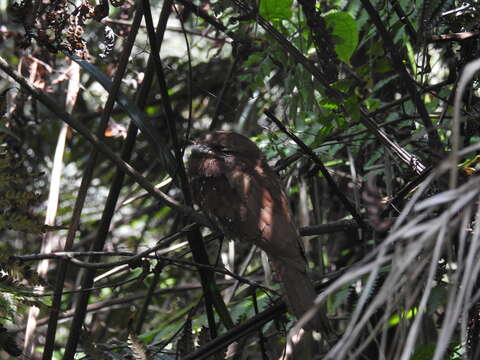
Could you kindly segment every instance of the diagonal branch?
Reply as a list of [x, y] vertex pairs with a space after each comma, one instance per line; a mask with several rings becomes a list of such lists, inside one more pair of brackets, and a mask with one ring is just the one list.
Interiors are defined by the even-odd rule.
[[[179, 145], [173, 111], [171, 105], [168, 89], [164, 75], [162, 63], [159, 54], [159, 47], [155, 35], [149, 0], [142, 0], [143, 9], [145, 14], [145, 20], [149, 41], [152, 51], [154, 66], [159, 83], [161, 97], [165, 112], [169, 131], [173, 146], [178, 166], [174, 175], [178, 175], [181, 189], [187, 205], [193, 206], [193, 202], [188, 181], [182, 159], [183, 153]], [[213, 304], [218, 312], [222, 321], [227, 328], [233, 327], [233, 322], [217, 287], [215, 283], [214, 274], [204, 269], [199, 269], [202, 285], [204, 286], [206, 311], [212, 336], [216, 337], [216, 327], [214, 315], [210, 305]], [[191, 249], [194, 260], [200, 264], [209, 265], [208, 257], [199, 228], [197, 227], [187, 234], [187, 238]], [[172, 0], [164, 1], [164, 8], [171, 8]]]
[[429, 146], [440, 160], [443, 156], [443, 146], [439, 136], [432, 123], [427, 110], [425, 104], [421, 98], [419, 93], [416, 88], [415, 83], [409, 74], [403, 62], [403, 58], [397, 50], [395, 45], [389, 33], [383, 23], [378, 13], [369, 0], [361, 0], [362, 3], [379, 32], [382, 38], [386, 52], [390, 55], [389, 57], [390, 61], [400, 76], [402, 83], [407, 91], [410, 95], [413, 102], [428, 133]]
[[[307, 70], [316, 80], [320, 82], [325, 89], [327, 95], [342, 102], [347, 96], [346, 94], [330, 86], [327, 80], [315, 65], [310, 62], [301, 52], [267, 21], [257, 14], [255, 18], [259, 25], [283, 47], [285, 51]], [[381, 143], [414, 171], [418, 174], [422, 173], [425, 167], [416, 156], [412, 155], [394, 141], [387, 135], [385, 131], [379, 128], [375, 121], [372, 120], [370, 115], [364, 105], [359, 105], [362, 124], [377, 137]], [[232, 0], [240, 9], [246, 13], [250, 12], [253, 10], [241, 0]], [[346, 111], [342, 106], [342, 111]]]
[[95, 135], [91, 134], [89, 129], [82, 123], [73, 118], [58, 106], [57, 102], [43, 92], [36, 89], [23, 77], [15, 71], [11, 69], [7, 62], [0, 56], [0, 69], [8, 75], [22, 87], [60, 119], [69, 125], [81, 135], [124, 172], [134, 180], [152, 196], [163, 204], [178, 212], [190, 217], [200, 224], [208, 225], [208, 221], [198, 214], [191, 208], [183, 205], [163, 192], [155, 188], [150, 182], [131, 166], [123, 160], [106, 145], [98, 139]]
[[[121, 83], [126, 70], [134, 43], [142, 18], [143, 14], [141, 10], [137, 9], [134, 18], [131, 30], [126, 41], [107, 101], [103, 110], [100, 123], [97, 130], [97, 137], [102, 140], [106, 129], [117, 97], [119, 92]], [[65, 251], [70, 251], [73, 246], [73, 241], [77, 230], [87, 191], [91, 182], [99, 153], [97, 149], [93, 148], [90, 154], [89, 158], [79, 190], [79, 195], [76, 200], [73, 212], [74, 218], [70, 225], [65, 246]], [[76, 302], [77, 307], [75, 313], [74, 320], [71, 325], [69, 337], [66, 344], [64, 356], [67, 359], [74, 356], [79, 336], [84, 319], [82, 312], [86, 306], [85, 299], [89, 298], [89, 292], [84, 292]], [[60, 309], [62, 292], [68, 261], [62, 261], [59, 266], [52, 305], [53, 309]], [[49, 351], [53, 352], [53, 341], [59, 312], [53, 311], [49, 323], [47, 335], [51, 335], [53, 339], [50, 343], [46, 341], [44, 353], [44, 359], [46, 360], [47, 346]], [[114, 206], [111, 206], [111, 196], [109, 196], [102, 215], [102, 225], [104, 225], [105, 213], [109, 224], [114, 211]], [[116, 176], [110, 190], [114, 189], [119, 192], [122, 186], [122, 181], [118, 182]], [[99, 238], [103, 240], [98, 250], [102, 249], [106, 236], [105, 232], [105, 237], [97, 236], [94, 246], [98, 246]], [[94, 275], [94, 271], [90, 271], [85, 274], [82, 284], [83, 289], [85, 280]], [[131, 138], [133, 134], [129, 132], [130, 138], [125, 143], [124, 148], [130, 144], [133, 148], [133, 143]], [[122, 159], [128, 160], [128, 157], [122, 157]], [[114, 204], [117, 202], [115, 196]]]
[[345, 207], [351, 214], [357, 223], [362, 229], [367, 230], [368, 228], [367, 224], [363, 220], [356, 210], [353, 204], [348, 200], [344, 194], [338, 187], [325, 166], [319, 157], [304, 143], [288, 129], [284, 126], [282, 122], [278, 119], [268, 110], [264, 110], [264, 114], [279, 127], [281, 131], [291, 138], [314, 163], [319, 166], [320, 170], [327, 181], [330, 187], [333, 191], [338, 197], [341, 201]]

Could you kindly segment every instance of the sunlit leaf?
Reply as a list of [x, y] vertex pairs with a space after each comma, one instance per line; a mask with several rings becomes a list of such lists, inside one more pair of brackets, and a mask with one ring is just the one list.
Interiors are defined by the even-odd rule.
[[334, 39], [336, 54], [343, 62], [349, 63], [350, 58], [357, 46], [359, 35], [357, 25], [353, 17], [348, 12], [331, 12], [324, 17], [328, 27], [332, 29], [332, 35]]
[[292, 4], [292, 0], [261, 0], [260, 3], [259, 14], [266, 19], [271, 21], [276, 20], [289, 20], [292, 14], [291, 8]]

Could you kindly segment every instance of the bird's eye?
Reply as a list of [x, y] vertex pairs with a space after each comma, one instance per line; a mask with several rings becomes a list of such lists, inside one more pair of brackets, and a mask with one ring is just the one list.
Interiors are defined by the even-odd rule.
[[225, 154], [232, 154], [232, 152], [228, 147], [221, 145], [215, 145], [211, 147], [213, 148], [213, 150], [224, 153]]

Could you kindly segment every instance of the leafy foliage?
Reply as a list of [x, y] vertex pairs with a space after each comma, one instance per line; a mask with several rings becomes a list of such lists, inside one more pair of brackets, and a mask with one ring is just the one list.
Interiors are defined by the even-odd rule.
[[23, 165], [19, 154], [10, 150], [6, 141], [6, 135], [0, 133], [0, 168], [3, 172], [0, 176], [0, 230], [5, 229], [11, 229], [25, 232], [40, 233], [45, 229], [40, 219], [28, 211], [32, 206], [39, 201], [40, 196], [32, 191], [27, 191], [29, 186], [39, 174], [29, 174]]

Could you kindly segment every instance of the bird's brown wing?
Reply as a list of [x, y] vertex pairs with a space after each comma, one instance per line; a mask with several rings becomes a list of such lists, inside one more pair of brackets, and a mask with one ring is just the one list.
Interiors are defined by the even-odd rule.
[[291, 217], [286, 196], [281, 186], [275, 179], [244, 168], [237, 168], [232, 171], [224, 173], [220, 176], [202, 177], [195, 178], [192, 182], [192, 188], [195, 201], [217, 224], [226, 234], [239, 240], [253, 242], [266, 251], [269, 256], [274, 256], [294, 266], [300, 271], [305, 271], [305, 261], [296, 228]]
[[240, 203], [232, 205], [238, 208], [238, 214], [241, 220], [243, 233], [241, 237], [246, 237], [261, 247], [269, 256], [277, 258], [289, 263], [300, 271], [305, 271], [306, 263], [301, 246], [297, 230], [292, 220], [287, 198], [280, 184], [274, 176], [270, 176], [259, 171], [247, 171], [243, 169], [237, 169], [225, 175], [232, 189], [236, 189], [236, 193], [241, 194]]
[[[275, 175], [266, 176], [261, 172], [233, 171], [225, 175], [231, 187], [237, 189], [237, 193], [244, 194], [241, 204], [243, 217], [243, 229], [251, 232], [246, 235], [267, 253], [277, 279], [281, 282], [289, 309], [298, 319], [312, 307], [316, 294], [314, 287], [306, 272], [306, 262], [298, 233], [290, 212], [286, 195]], [[307, 326], [307, 328], [319, 330], [329, 325], [324, 314], [317, 314]]]

